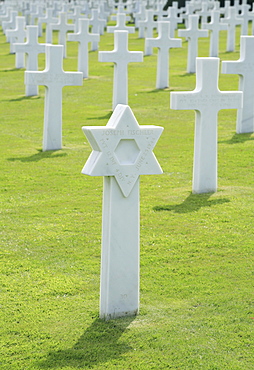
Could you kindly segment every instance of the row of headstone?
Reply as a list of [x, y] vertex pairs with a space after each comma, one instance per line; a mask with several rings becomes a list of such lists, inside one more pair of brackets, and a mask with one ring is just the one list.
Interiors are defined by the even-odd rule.
[[[114, 102], [114, 112], [106, 127], [84, 127], [83, 129], [93, 149], [91, 154], [82, 172], [94, 176], [104, 176], [102, 253], [100, 307], [100, 317], [106, 319], [137, 314], [139, 309], [139, 177], [143, 174], [158, 174], [162, 171], [152, 151], [163, 129], [155, 126], [139, 126], [130, 108], [126, 105], [120, 105]], [[171, 93], [171, 109], [195, 109], [196, 115], [193, 184], [193, 193], [217, 191], [217, 114], [220, 109], [242, 109], [242, 92], [222, 92], [218, 90], [219, 58], [197, 58], [197, 79], [195, 91]], [[26, 71], [26, 82], [31, 86], [46, 85], [45, 108], [45, 117], [48, 117], [48, 123], [44, 127], [45, 147], [55, 146], [61, 146], [60, 128], [61, 122], [61, 90], [64, 85], [82, 85], [82, 73], [76, 72], [63, 72], [62, 66], [64, 46], [46, 45], [46, 67], [44, 71]], [[142, 61], [142, 52], [128, 52], [128, 30], [118, 31], [115, 31], [115, 49], [111, 52], [99, 52], [100, 61], [114, 62], [115, 66], [115, 80], [119, 80], [124, 74], [124, 82], [127, 86], [127, 64], [132, 61]], [[159, 45], [160, 52], [157, 59], [162, 60], [162, 55], [167, 54], [170, 47], [180, 47], [170, 36], [169, 27], [165, 27], [166, 22], [161, 22], [157, 40], [150, 39], [151, 47]], [[241, 37], [246, 40], [241, 48], [241, 59], [237, 62], [224, 62], [223, 72], [244, 74], [248, 68], [249, 62], [246, 55], [246, 51], [253, 44], [247, 44], [247, 40], [253, 40], [253, 37]], [[114, 81], [115, 96], [119, 96], [118, 86]], [[54, 125], [51, 125], [49, 117], [54, 118]], [[57, 144], [52, 142], [52, 137], [57, 138]], [[163, 65], [164, 61], [157, 64]]]

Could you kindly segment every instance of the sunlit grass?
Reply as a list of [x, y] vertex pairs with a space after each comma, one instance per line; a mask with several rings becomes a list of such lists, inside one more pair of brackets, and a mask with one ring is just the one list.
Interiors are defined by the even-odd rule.
[[[63, 149], [55, 152], [42, 152], [44, 87], [40, 87], [40, 96], [29, 98], [24, 96], [24, 70], [15, 70], [15, 56], [9, 54], [9, 45], [0, 33], [0, 91], [1, 127], [0, 144], [1, 212], [0, 224], [1, 256], [0, 325], [1, 331], [0, 370], [65, 369], [114, 369], [249, 370], [253, 368], [253, 263], [254, 185], [253, 134], [235, 135], [236, 110], [220, 111], [218, 119], [218, 192], [213, 194], [191, 195], [194, 124], [194, 112], [169, 110], [170, 91], [194, 90], [195, 86], [195, 74], [186, 74], [187, 58], [187, 42], [183, 42], [183, 48], [170, 50], [170, 88], [159, 91], [155, 89], [157, 54], [144, 58], [144, 62], [129, 64], [129, 103], [139, 123], [163, 126], [164, 131], [154, 151], [164, 171], [162, 176], [141, 176], [141, 270], [140, 315], [135, 318], [121, 319], [105, 323], [98, 319], [101, 225], [102, 179], [82, 175], [81, 170], [92, 150], [81, 130], [82, 125], [106, 125], [112, 110], [113, 67], [111, 63], [98, 63], [98, 52], [90, 52], [90, 76], [81, 87], [67, 87], [63, 89]], [[68, 43], [68, 58], [64, 60], [64, 70], [77, 70], [77, 43]], [[236, 53], [225, 53], [226, 33], [221, 31], [220, 56], [222, 60], [237, 60], [239, 56], [239, 41], [236, 42]], [[238, 90], [238, 76], [220, 75], [220, 90]], [[144, 40], [138, 39], [136, 33], [129, 37], [129, 50], [144, 50]], [[100, 50], [113, 50], [113, 35], [105, 34], [100, 40]], [[209, 47], [208, 38], [199, 42], [199, 56], [208, 56]], [[45, 57], [39, 56], [39, 68], [44, 69]]]

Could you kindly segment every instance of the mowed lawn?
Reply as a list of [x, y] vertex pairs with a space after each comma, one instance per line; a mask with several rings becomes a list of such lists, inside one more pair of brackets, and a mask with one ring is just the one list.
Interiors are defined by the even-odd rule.
[[[82, 87], [64, 87], [63, 92], [63, 150], [42, 152], [43, 115], [45, 87], [39, 87], [39, 96], [25, 97], [24, 70], [15, 70], [15, 56], [9, 53], [9, 46], [1, 30], [0, 35], [0, 110], [1, 114], [0, 157], [1, 200], [0, 235], [1, 276], [0, 295], [0, 370], [81, 369], [96, 369], [141, 370], [154, 369], [205, 370], [250, 370], [254, 368], [253, 332], [254, 318], [253, 262], [254, 226], [254, 134], [235, 135], [236, 110], [221, 110], [218, 116], [218, 192], [193, 196], [191, 192], [195, 111], [170, 111], [170, 91], [186, 91], [195, 89], [196, 75], [186, 73], [187, 59], [187, 42], [183, 40], [183, 47], [170, 50], [170, 89], [155, 90], [157, 52], [144, 58], [144, 62], [129, 64], [129, 104], [140, 125], [156, 125], [165, 127], [154, 152], [164, 172], [160, 175], [142, 176], [140, 203], [141, 220], [140, 257], [140, 312], [139, 316], [104, 322], [99, 319], [99, 299], [103, 178], [82, 175], [81, 171], [92, 149], [80, 127], [94, 125], [105, 126], [112, 112], [113, 63], [98, 63], [98, 52], [89, 52], [89, 79], [85, 79]], [[239, 60], [240, 37], [237, 29], [236, 52], [226, 53], [226, 31], [221, 32], [219, 57], [223, 60]], [[63, 61], [65, 71], [77, 71], [77, 42], [67, 42], [67, 58]], [[238, 75], [219, 75], [220, 90], [238, 90]], [[129, 50], [144, 50], [144, 42], [137, 33], [129, 35]], [[113, 34], [104, 34], [100, 41], [100, 51], [113, 49]], [[209, 40], [203, 37], [199, 42], [199, 56], [207, 57], [209, 53]], [[45, 68], [45, 57], [39, 55], [39, 70]], [[45, 34], [39, 41], [44, 42]]]

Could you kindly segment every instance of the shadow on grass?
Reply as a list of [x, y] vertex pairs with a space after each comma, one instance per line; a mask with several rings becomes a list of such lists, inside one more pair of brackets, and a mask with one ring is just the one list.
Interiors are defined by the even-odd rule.
[[113, 112], [111, 110], [109, 113], [103, 116], [97, 117], [90, 117], [86, 119], [88, 120], [98, 120], [109, 119], [111, 116]]
[[173, 205], [169, 205], [155, 206], [152, 210], [159, 211], [172, 211], [176, 213], [188, 213], [195, 212], [202, 208], [203, 207], [211, 207], [218, 204], [222, 204], [230, 202], [231, 201], [225, 198], [223, 199], [219, 199], [209, 200], [210, 196], [214, 193], [197, 194], [193, 194], [191, 193], [181, 204]]
[[[16, 72], [21, 71], [26, 69], [22, 68], [10, 68], [8, 69], [1, 69], [0, 72]], [[9, 54], [8, 54], [5, 56], [9, 56]]]
[[130, 317], [128, 318], [118, 319], [110, 321], [104, 321], [97, 319], [89, 326], [81, 337], [77, 341], [72, 348], [50, 352], [45, 361], [39, 363], [38, 367], [42, 369], [47, 369], [56, 368], [58, 369], [66, 367], [71, 368], [78, 368], [87, 369], [96, 368], [96, 365], [106, 362], [112, 359], [116, 359], [125, 353], [131, 351], [133, 348], [123, 341], [118, 341], [128, 326], [136, 317]]
[[38, 153], [32, 155], [27, 157], [23, 157], [9, 158], [7, 160], [12, 162], [16, 161], [27, 162], [36, 162], [46, 158], [54, 158], [67, 156], [67, 153], [60, 153], [54, 154], [58, 151], [47, 151], [43, 152], [42, 150], [38, 150]]
[[230, 140], [220, 141], [219, 142], [219, 143], [234, 144], [243, 143], [250, 140], [254, 140], [254, 137], [251, 137], [252, 133], [248, 133], [238, 134], [235, 133]]
[[22, 96], [18, 98], [13, 99], [9, 99], [5, 101], [14, 102], [28, 100], [33, 100], [42, 99], [42, 97], [37, 95], [35, 96]]

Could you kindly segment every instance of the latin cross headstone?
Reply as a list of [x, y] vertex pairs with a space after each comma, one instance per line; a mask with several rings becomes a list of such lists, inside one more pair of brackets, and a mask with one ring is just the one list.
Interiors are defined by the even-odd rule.
[[203, 24], [207, 23], [208, 21], [208, 17], [210, 17], [211, 13], [211, 9], [210, 11], [208, 2], [202, 2], [201, 6], [202, 6], [201, 10], [200, 11], [196, 11], [195, 14], [200, 16], [201, 18], [201, 28], [203, 28]]
[[[139, 38], [144, 38], [144, 37], [148, 38], [152, 38], [154, 29], [157, 29], [157, 21], [154, 20], [154, 11], [151, 9], [147, 10], [146, 11], [146, 18], [143, 22], [141, 19], [138, 23], [139, 33]], [[152, 48], [147, 48], [149, 47], [145, 48], [145, 55], [152, 55]]]
[[235, 7], [234, 8], [233, 6], [228, 8], [228, 16], [224, 18], [223, 18], [221, 22], [227, 25], [227, 42], [226, 51], [229, 52], [235, 51], [235, 35], [236, 27], [237, 25], [241, 25], [243, 24], [243, 20], [238, 17], [240, 16], [237, 15]]
[[64, 48], [64, 58], [68, 57], [67, 56], [66, 40], [67, 36], [66, 37], [67, 32], [72, 31], [74, 31], [74, 24], [69, 24], [67, 21], [67, 14], [63, 12], [59, 14], [59, 19], [58, 23], [54, 24], [50, 24], [49, 26], [51, 30], [51, 32], [55, 30], [58, 31], [58, 44], [63, 46]]
[[99, 62], [114, 62], [114, 72], [113, 95], [113, 111], [118, 104], [128, 104], [128, 64], [132, 62], [143, 62], [143, 52], [137, 51], [128, 51], [128, 31], [114, 31], [114, 51], [99, 51]]
[[186, 38], [188, 42], [188, 51], [187, 68], [187, 72], [190, 73], [195, 73], [196, 71], [196, 59], [198, 55], [198, 39], [201, 37], [208, 37], [208, 30], [203, 30], [199, 29], [199, 16], [197, 15], [190, 15], [189, 18], [188, 25], [189, 25], [187, 29], [179, 29], [178, 32], [178, 36], [182, 37], [186, 37]]
[[74, 32], [77, 33], [78, 33], [79, 29], [79, 19], [84, 19], [88, 17], [82, 13], [82, 7], [77, 5], [74, 8], [74, 13], [72, 14], [67, 14], [67, 18], [72, 20], [72, 21], [74, 24]]
[[[38, 26], [27, 26], [27, 41], [24, 43], [18, 43], [14, 44], [14, 49], [16, 53], [20, 52], [26, 54], [26, 71], [38, 71], [38, 54], [45, 53], [45, 48], [46, 44], [38, 43]], [[31, 96], [38, 95], [38, 87], [33, 84], [26, 84], [26, 93], [25, 91], [26, 96]]]
[[157, 3], [156, 6], [156, 10], [155, 8], [154, 14], [157, 18], [157, 21], [162, 21], [164, 17], [166, 17], [168, 14], [168, 12], [164, 10], [164, 3]]
[[252, 17], [249, 11], [250, 7], [250, 5], [248, 4], [241, 4], [241, 14], [240, 12], [239, 16], [242, 20], [243, 21], [241, 29], [241, 35], [248, 35], [248, 27], [249, 21], [250, 21]]
[[209, 29], [211, 33], [210, 36], [210, 47], [209, 56], [212, 57], [217, 57], [219, 53], [219, 33], [221, 30], [225, 30], [227, 29], [227, 25], [221, 22], [220, 19], [220, 12], [216, 10], [215, 10], [211, 12], [211, 21], [212, 22], [203, 24], [203, 28], [205, 29]]
[[38, 85], [42, 85], [46, 87], [45, 92], [44, 115], [43, 151], [54, 150], [58, 150], [62, 148], [62, 88], [65, 86], [81, 86], [83, 82], [83, 74], [80, 72], [67, 72], [63, 71], [63, 45], [48, 45], [46, 47], [46, 67], [44, 71], [38, 71], [34, 72], [28, 71], [25, 72], [25, 80], [27, 84]]
[[161, 174], [162, 170], [153, 153], [154, 148], [164, 128], [157, 126], [140, 126], [129, 106], [120, 104], [116, 108], [106, 126], [102, 127], [95, 126], [82, 128], [93, 149], [81, 173], [93, 176], [104, 176], [103, 200], [102, 233], [101, 275], [100, 286], [100, 319], [113, 319], [118, 317], [131, 316], [139, 313], [139, 236], [140, 232], [139, 207], [139, 176], [145, 174]]
[[95, 34], [89, 33], [89, 19], [80, 19], [79, 22], [79, 31], [78, 33], [68, 34], [68, 40], [71, 41], [76, 41], [79, 43], [78, 50], [78, 71], [82, 72], [83, 74], [83, 78], [88, 78], [89, 74], [89, 57], [88, 44], [91, 42], [99, 42], [100, 38], [100, 34]]
[[242, 107], [242, 92], [232, 92], [234, 91], [223, 92], [218, 89], [219, 65], [219, 58], [213, 58], [197, 58], [196, 77], [196, 87], [194, 91], [182, 92], [171, 92], [171, 109], [180, 109], [195, 110], [196, 116], [195, 130], [194, 149], [193, 182], [192, 187], [193, 193], [200, 193], [215, 192], [217, 189], [217, 127], [218, 111], [222, 109], [238, 109]]
[[[25, 17], [21, 16], [17, 16], [16, 19], [16, 29], [6, 30], [6, 33], [7, 37], [10, 37], [11, 41], [10, 45], [13, 52], [14, 52], [15, 48], [13, 45], [15, 43], [24, 43], [26, 36], [27, 32], [26, 30]], [[25, 64], [25, 54], [22, 52], [16, 52], [15, 59], [15, 67], [18, 68], [24, 68]]]
[[183, 21], [184, 19], [184, 23], [186, 27], [187, 28], [188, 28], [189, 16], [193, 15], [194, 13], [194, 9], [195, 11], [194, 5], [189, 2], [186, 2], [185, 12], [182, 15]]
[[0, 16], [0, 23], [2, 26], [3, 22], [8, 21], [10, 20], [11, 16], [11, 11], [14, 9], [10, 6], [8, 7], [6, 7], [5, 12], [1, 15]]
[[131, 27], [126, 25], [126, 14], [122, 13], [118, 13], [116, 17], [117, 17], [117, 22], [116, 26], [108, 26], [107, 29], [107, 33], [114, 33], [114, 31], [121, 30], [125, 30], [129, 32], [130, 33], [134, 33], [135, 31], [135, 27]]
[[239, 74], [239, 91], [242, 91], [243, 95], [243, 105], [241, 109], [238, 109], [237, 116], [236, 133], [240, 134], [243, 133], [250, 133], [254, 132], [254, 36], [241, 36], [240, 49], [240, 59], [236, 61], [222, 61], [222, 73], [233, 74]]
[[[10, 14], [10, 20], [2, 22], [2, 29], [5, 35], [6, 35], [6, 31], [10, 29], [15, 29], [16, 27], [16, 18], [18, 15], [18, 11], [16, 11], [12, 10]], [[7, 42], [11, 42], [11, 41], [10, 37], [7, 37]], [[12, 53], [14, 52], [12, 51], [11, 51]]]
[[98, 9], [92, 9], [91, 13], [90, 24], [92, 28], [92, 32], [94, 33], [98, 33], [101, 35], [105, 34], [104, 33], [104, 29], [106, 26], [106, 20], [101, 18], [100, 19], [100, 14]]
[[[90, 19], [89, 20], [89, 24], [92, 28], [92, 33], [97, 34], [103, 35], [104, 33], [104, 28], [106, 25], [106, 20], [100, 18], [98, 9], [92, 9], [92, 15]], [[92, 41], [91, 48], [92, 51], [94, 51], [98, 50], [98, 41]]]
[[52, 32], [49, 25], [58, 23], [58, 18], [53, 16], [53, 13], [54, 9], [52, 8], [47, 8], [46, 11], [46, 13], [44, 17], [39, 17], [38, 21], [39, 33], [40, 34], [42, 34], [42, 25], [45, 24], [46, 24], [46, 43], [52, 43]]
[[163, 17], [163, 21], [169, 21], [170, 23], [170, 37], [174, 37], [175, 30], [177, 30], [179, 22], [180, 23], [182, 23], [182, 17], [177, 15], [177, 11], [175, 8], [171, 7], [168, 10], [168, 15], [165, 17]]
[[146, 43], [152, 48], [157, 47], [158, 49], [157, 71], [156, 82], [156, 89], [162, 89], [169, 87], [169, 50], [172, 48], [177, 48], [182, 46], [182, 40], [170, 37], [170, 22], [158, 21], [158, 37], [156, 38], [146, 39]]
[[[134, 19], [135, 27], [138, 28], [138, 22], [140, 21], [144, 21], [146, 17], [146, 5], [147, 4], [143, 3], [139, 5], [141, 6], [140, 7], [139, 10], [135, 13], [134, 14]], [[143, 37], [144, 39], [144, 34]]]
[[[36, 23], [36, 19], [38, 24], [38, 18], [45, 16], [44, 15], [44, 7], [40, 5], [38, 5], [34, 10], [34, 11], [30, 13], [30, 23], [31, 25], [35, 25]], [[39, 36], [41, 37], [42, 35], [42, 33], [41, 35], [39, 31]], [[40, 29], [39, 30], [40, 32]]]

